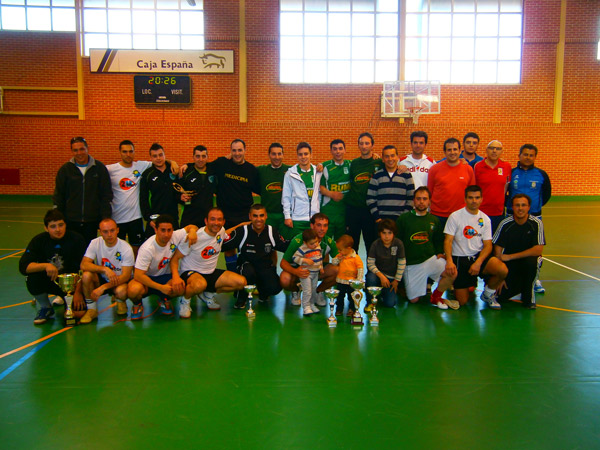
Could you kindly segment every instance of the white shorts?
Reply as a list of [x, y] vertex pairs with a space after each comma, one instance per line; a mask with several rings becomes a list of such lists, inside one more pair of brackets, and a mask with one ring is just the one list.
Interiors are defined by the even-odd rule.
[[437, 281], [442, 273], [444, 272], [446, 265], [446, 260], [442, 258], [438, 259], [436, 255], [434, 255], [422, 263], [414, 265], [407, 265], [403, 277], [405, 282], [406, 294], [409, 300], [426, 295], [427, 289], [427, 279], [430, 278]]

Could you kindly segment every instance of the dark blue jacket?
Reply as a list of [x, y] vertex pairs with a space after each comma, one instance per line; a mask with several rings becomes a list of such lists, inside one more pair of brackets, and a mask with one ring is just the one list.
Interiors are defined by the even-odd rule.
[[528, 169], [522, 168], [519, 162], [516, 167], [512, 169], [511, 177], [511, 181], [509, 185], [509, 195], [507, 198], [507, 208], [508, 214], [512, 214], [512, 198], [517, 194], [527, 194], [531, 199], [530, 214], [536, 216], [541, 215], [542, 207], [548, 202], [551, 197], [551, 185], [549, 177], [545, 171], [534, 166]]

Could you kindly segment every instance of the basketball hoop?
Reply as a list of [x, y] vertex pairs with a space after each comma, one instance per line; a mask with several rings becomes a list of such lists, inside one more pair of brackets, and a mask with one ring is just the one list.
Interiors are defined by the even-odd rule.
[[412, 123], [416, 125], [417, 124], [418, 124], [420, 113], [426, 108], [424, 107], [408, 107], [410, 108], [406, 108], [406, 113], [407, 111], [409, 117], [412, 119]]

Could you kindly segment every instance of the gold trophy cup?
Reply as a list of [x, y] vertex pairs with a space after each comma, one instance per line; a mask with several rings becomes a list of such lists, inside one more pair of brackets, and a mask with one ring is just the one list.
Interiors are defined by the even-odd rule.
[[79, 280], [79, 274], [73, 273], [68, 274], [60, 274], [55, 282], [61, 289], [66, 294], [65, 299], [66, 308], [64, 318], [64, 322], [66, 327], [71, 327], [76, 325], [76, 320], [74, 316], [72, 308], [73, 298], [73, 294], [75, 290], [76, 285]]
[[340, 292], [332, 287], [325, 291], [325, 296], [329, 301], [330, 311], [330, 315], [327, 320], [329, 327], [333, 328], [337, 326], [337, 319], [335, 318], [334, 311], [335, 303], [339, 293]]
[[379, 326], [379, 320], [377, 314], [377, 308], [376, 308], [378, 300], [377, 296], [381, 294], [382, 288], [377, 286], [371, 286], [367, 287], [367, 291], [371, 294], [372, 298], [372, 302], [373, 306], [371, 312], [371, 316], [369, 320], [372, 327], [373, 326]]
[[364, 285], [364, 281], [360, 280], [351, 280], [350, 285], [354, 290], [351, 294], [355, 306], [355, 310], [354, 314], [351, 319], [351, 325], [364, 325], [362, 316], [359, 311], [361, 301], [362, 301]]
[[248, 304], [249, 306], [247, 311], [246, 312], [246, 316], [250, 319], [251, 319], [255, 318], [256, 314], [252, 306], [253, 297], [252, 296], [256, 289], [256, 285], [247, 285], [243, 287], [245, 291], [248, 295]]

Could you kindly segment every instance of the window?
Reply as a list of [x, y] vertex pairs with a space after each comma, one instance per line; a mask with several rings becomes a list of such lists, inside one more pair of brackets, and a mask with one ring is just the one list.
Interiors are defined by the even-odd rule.
[[[438, 80], [446, 84], [486, 84], [519, 83], [521, 70], [522, 22], [522, 0], [280, 0], [280, 82], [285, 83], [369, 83], [397, 80], [401, 69], [400, 48], [404, 42], [404, 71], [406, 80]], [[403, 16], [401, 5], [406, 9]]]
[[0, 28], [4, 30], [59, 31], [75, 31], [75, 4], [74, 0], [0, 0]]
[[[192, 50], [204, 48], [204, 27], [203, 0], [82, 0], [82, 28], [84, 54], [89, 55], [90, 48], [141, 49], [165, 49]], [[75, 31], [75, 17], [76, 12], [74, 0], [0, 0], [0, 23], [3, 30]]]
[[83, 0], [82, 20], [84, 54], [88, 55], [91, 48], [133, 49], [162, 49], [191, 50], [204, 48], [204, 21], [202, 0]]

